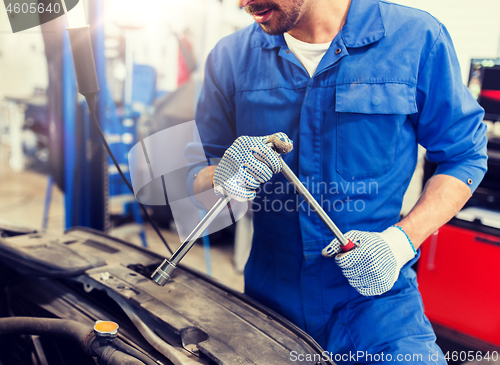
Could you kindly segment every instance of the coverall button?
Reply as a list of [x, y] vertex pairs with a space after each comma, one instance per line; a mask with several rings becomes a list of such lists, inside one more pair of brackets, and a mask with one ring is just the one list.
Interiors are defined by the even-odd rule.
[[337, 55], [341, 53], [341, 51], [342, 51], [339, 47], [335, 52]]
[[472, 186], [473, 180], [469, 178], [467, 181], [467, 182], [470, 186], [471, 184]]
[[289, 54], [292, 52], [290, 50], [286, 50], [286, 53]]

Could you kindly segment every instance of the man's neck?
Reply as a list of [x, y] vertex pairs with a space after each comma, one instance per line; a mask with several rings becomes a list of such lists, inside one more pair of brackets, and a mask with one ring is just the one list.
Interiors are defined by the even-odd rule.
[[298, 40], [309, 43], [326, 43], [332, 41], [345, 23], [351, 0], [310, 0], [308, 6], [306, 6], [297, 23], [288, 33]]

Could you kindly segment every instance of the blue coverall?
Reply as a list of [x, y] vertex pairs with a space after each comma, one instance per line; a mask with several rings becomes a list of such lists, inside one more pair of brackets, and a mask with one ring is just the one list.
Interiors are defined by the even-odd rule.
[[[294, 142], [294, 150], [283, 158], [343, 232], [353, 229], [380, 232], [399, 221], [403, 198], [417, 163], [417, 144], [425, 146], [429, 160], [438, 164], [437, 174], [451, 175], [463, 181], [474, 191], [486, 171], [486, 128], [483, 122], [483, 111], [463, 84], [457, 58], [448, 32], [440, 22], [425, 12], [379, 0], [352, 0], [345, 24], [333, 41], [312, 78], [290, 50], [283, 37], [266, 35], [256, 23], [221, 40], [208, 57], [204, 83], [196, 113], [196, 121], [207, 157], [220, 158], [237, 137], [243, 135], [262, 136], [284, 131]], [[425, 316], [412, 265], [416, 258], [403, 267], [398, 280], [389, 292], [375, 297], [363, 297], [350, 286], [333, 259], [321, 257], [321, 251], [334, 237], [288, 183], [282, 174], [278, 174], [261, 187], [253, 203], [254, 217], [253, 247], [245, 271], [245, 292], [287, 318], [312, 336], [339, 364], [374, 363], [389, 359], [403, 363], [445, 363], [429, 321]], [[382, 353], [387, 357], [372, 357]]]

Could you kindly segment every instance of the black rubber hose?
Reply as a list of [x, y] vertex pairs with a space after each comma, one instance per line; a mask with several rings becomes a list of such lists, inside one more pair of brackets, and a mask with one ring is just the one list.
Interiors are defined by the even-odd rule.
[[72, 320], [44, 318], [22, 317], [8, 317], [6, 318], [0, 318], [0, 335], [24, 334], [35, 335], [49, 335], [69, 338], [77, 342], [85, 351], [86, 349], [85, 338], [91, 333], [93, 329], [92, 327]]
[[141, 361], [132, 356], [122, 352], [118, 351], [115, 351], [107, 363], [109, 365], [146, 365]]
[[[100, 344], [95, 337], [92, 327], [73, 320], [44, 318], [28, 317], [6, 317], [0, 319], [0, 336], [5, 335], [21, 334], [36, 335], [45, 335], [69, 338], [78, 343], [83, 350], [93, 356], [102, 356], [105, 349], [111, 346], [118, 350], [115, 356], [126, 359], [125, 355], [136, 362], [127, 362], [123, 364], [153, 365], [157, 364], [153, 359], [117, 338], [106, 344]], [[117, 354], [122, 351], [123, 356]], [[114, 364], [120, 364], [118, 361]]]
[[134, 357], [142, 361], [143, 362], [148, 365], [155, 365], [156, 363], [155, 361], [145, 354], [136, 349], [117, 338], [113, 340], [113, 344], [117, 349], [118, 350]]

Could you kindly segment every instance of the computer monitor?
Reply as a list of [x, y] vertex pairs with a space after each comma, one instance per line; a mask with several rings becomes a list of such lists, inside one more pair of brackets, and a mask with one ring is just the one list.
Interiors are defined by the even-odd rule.
[[469, 77], [469, 89], [478, 102], [485, 110], [485, 120], [494, 121], [500, 121], [500, 59], [472, 59]]

